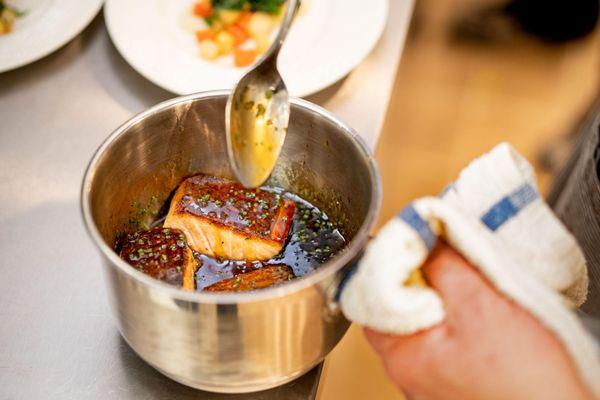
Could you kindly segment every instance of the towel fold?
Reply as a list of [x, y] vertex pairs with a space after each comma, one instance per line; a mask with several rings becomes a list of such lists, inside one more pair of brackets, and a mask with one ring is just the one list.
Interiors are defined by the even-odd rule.
[[588, 282], [584, 257], [576, 241], [552, 212], [538, 193], [532, 168], [510, 145], [503, 143], [470, 164], [460, 175], [457, 181], [447, 187], [442, 196], [422, 198], [414, 202], [384, 226], [378, 235], [369, 245], [354, 275], [348, 279], [340, 298], [342, 310], [349, 319], [378, 331], [395, 334], [410, 334], [442, 322], [445, 316], [444, 305], [436, 291], [425, 286], [412, 285], [410, 278], [423, 264], [440, 236], [475, 266], [500, 291], [523, 307], [556, 335], [574, 360], [583, 379], [596, 395], [600, 396], [600, 358], [594, 341], [570, 309], [583, 303], [586, 297]]

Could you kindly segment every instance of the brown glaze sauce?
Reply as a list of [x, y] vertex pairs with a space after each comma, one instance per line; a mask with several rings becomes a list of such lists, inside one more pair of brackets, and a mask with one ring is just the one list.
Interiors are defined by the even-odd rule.
[[[256, 227], [248, 223], [254, 221], [267, 236], [272, 228], [271, 224], [276, 221], [279, 210], [288, 210], [292, 222], [282, 250], [278, 255], [267, 261], [235, 261], [218, 259], [194, 252], [194, 257], [198, 266], [195, 274], [196, 290], [200, 291], [216, 283], [268, 266], [288, 266], [294, 275], [289, 274], [285, 281], [311, 273], [345, 247], [346, 240], [327, 215], [309, 202], [298, 196], [273, 187], [263, 187], [259, 189], [244, 190], [257, 195], [244, 195], [237, 185], [223, 185], [222, 190], [212, 191], [210, 195], [202, 193], [190, 193], [184, 206], [186, 211], [200, 215], [215, 215], [231, 226], [251, 229], [256, 233]], [[153, 229], [126, 235], [121, 245], [122, 258], [134, 267], [150, 275], [176, 285], [181, 285], [181, 268], [162, 272], [156, 267], [161, 260], [156, 260], [155, 253], [165, 245], [174, 252], [170, 257], [183, 257], [184, 251], [179, 245], [185, 245], [185, 236], [179, 232], [174, 248], [154, 234], [160, 231], [166, 215], [162, 215], [152, 225]], [[138, 260], [132, 246], [140, 241], [150, 250], [147, 257]], [[288, 202], [296, 207], [280, 207]], [[163, 209], [168, 210], [168, 204]]]
[[196, 275], [196, 289], [200, 290], [222, 280], [270, 265], [285, 265], [290, 267], [296, 277], [308, 275], [346, 246], [346, 241], [340, 232], [323, 212], [307, 201], [293, 194], [285, 193], [278, 189], [270, 188], [263, 188], [295, 202], [296, 206], [293, 216], [292, 225], [282, 251], [272, 259], [265, 261], [242, 261], [220, 260], [195, 252], [194, 254], [199, 266]]

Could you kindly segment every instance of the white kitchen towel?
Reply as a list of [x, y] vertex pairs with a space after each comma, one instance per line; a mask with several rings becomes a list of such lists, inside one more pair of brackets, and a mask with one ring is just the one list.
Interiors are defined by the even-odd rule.
[[587, 291], [587, 274], [584, 257], [577, 243], [539, 195], [532, 168], [509, 144], [503, 143], [470, 164], [440, 197], [427, 197], [415, 201], [382, 228], [379, 234], [368, 246], [358, 268], [345, 284], [341, 293], [340, 302], [344, 314], [353, 321], [381, 332], [396, 334], [410, 334], [440, 323], [445, 318], [444, 305], [436, 291], [424, 285], [412, 285], [410, 277], [423, 265], [440, 236], [480, 270], [497, 289], [526, 309], [557, 336], [573, 358], [584, 380], [596, 395], [600, 397], [600, 358], [595, 342], [569, 308], [583, 304]]

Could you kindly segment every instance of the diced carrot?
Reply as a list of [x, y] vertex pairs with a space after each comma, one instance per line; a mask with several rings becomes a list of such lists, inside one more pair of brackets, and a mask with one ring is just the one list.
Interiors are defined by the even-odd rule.
[[248, 30], [248, 26], [252, 17], [252, 12], [248, 11], [244, 11], [240, 16], [240, 17], [237, 22], [237, 24], [247, 32]]
[[229, 33], [234, 37], [234, 42], [235, 46], [237, 46], [245, 42], [249, 37], [249, 35], [246, 30], [237, 24], [233, 24], [226, 28]]
[[256, 50], [244, 50], [237, 47], [234, 51], [234, 62], [236, 66], [241, 67], [248, 66], [252, 64], [256, 58], [257, 54]]
[[215, 39], [216, 34], [214, 30], [209, 28], [210, 29], [205, 29], [196, 31], [196, 37], [199, 42], [201, 42], [208, 39], [212, 40]]
[[203, 0], [196, 3], [193, 10], [194, 14], [200, 17], [208, 17], [213, 14], [212, 13], [213, 9], [212, 8], [212, 4], [210, 0]]

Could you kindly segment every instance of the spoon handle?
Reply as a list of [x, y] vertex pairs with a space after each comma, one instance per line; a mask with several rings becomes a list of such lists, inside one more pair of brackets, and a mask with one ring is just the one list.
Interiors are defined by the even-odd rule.
[[288, 33], [290, 29], [293, 20], [301, 4], [301, 0], [287, 0], [287, 5], [285, 10], [285, 14], [278, 33], [276, 37], [271, 46], [265, 55], [264, 60], [270, 59], [270, 61], [276, 59]]

